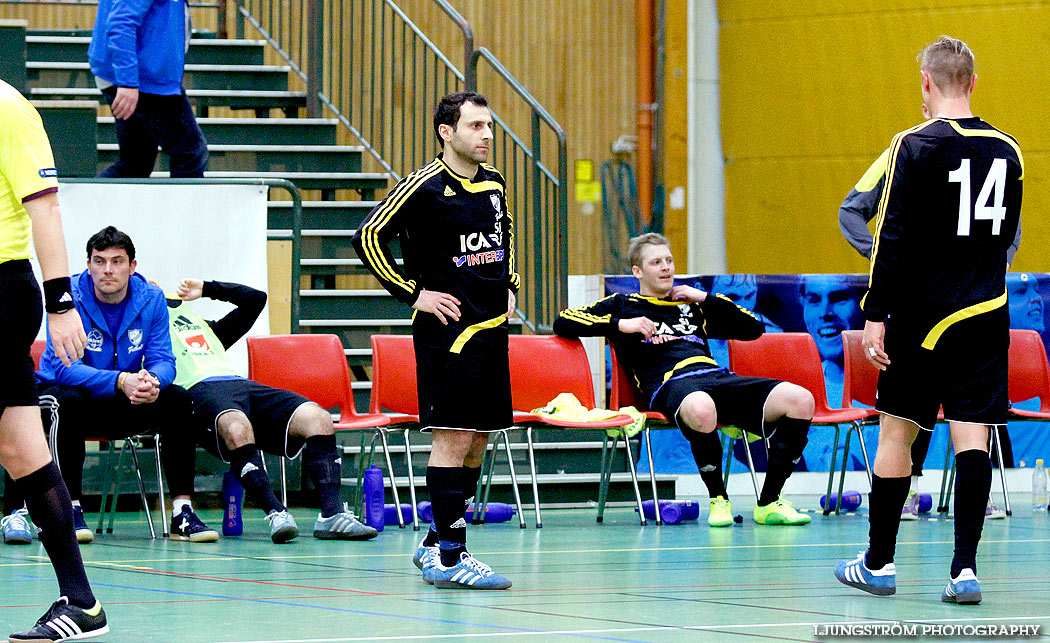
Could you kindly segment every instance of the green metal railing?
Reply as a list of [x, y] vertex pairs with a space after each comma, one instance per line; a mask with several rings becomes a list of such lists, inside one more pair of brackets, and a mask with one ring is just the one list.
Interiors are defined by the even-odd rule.
[[291, 275], [291, 329], [297, 330], [301, 314], [301, 297], [298, 286], [301, 277], [302, 233], [302, 202], [300, 190], [294, 183], [285, 179], [208, 179], [170, 178], [143, 178], [139, 179], [125, 178], [116, 179], [110, 178], [62, 178], [59, 183], [98, 183], [172, 185], [259, 185], [277, 189], [284, 189], [290, 194], [293, 206], [291, 235], [278, 236], [269, 231], [267, 240], [292, 240]]
[[[478, 79], [478, 65], [483, 59], [496, 75], [508, 85], [523, 102], [530, 119], [530, 139], [527, 145], [494, 112], [494, 162], [508, 180], [508, 206], [515, 215], [518, 253], [523, 284], [518, 303], [524, 323], [534, 331], [549, 332], [557, 313], [568, 305], [567, 286], [568, 267], [567, 174], [567, 150], [564, 130], [557, 122], [487, 48], [481, 47], [472, 53], [467, 75]], [[544, 125], [556, 141], [556, 165], [551, 168], [542, 160]]]
[[[558, 311], [567, 305], [567, 159], [564, 130], [486, 48], [475, 50], [471, 25], [445, 0], [432, 1], [455, 25], [462, 37], [462, 72], [392, 0], [233, 0], [236, 5], [236, 37], [245, 38], [246, 22], [268, 41], [307, 87], [307, 114], [317, 118], [328, 112], [337, 118], [392, 177], [398, 180], [434, 157], [441, 149], [432, 128], [433, 108], [441, 97], [454, 91], [496, 89], [498, 81], [521, 99], [522, 105], [506, 108], [519, 118], [502, 120], [499, 110], [492, 109], [496, 127], [493, 161], [508, 180], [508, 204], [515, 216], [519, 266], [523, 281], [518, 307], [525, 324], [535, 331], [548, 331]], [[483, 59], [495, 73], [493, 85], [478, 86], [478, 65]], [[514, 128], [531, 131], [528, 137], [517, 136]]]

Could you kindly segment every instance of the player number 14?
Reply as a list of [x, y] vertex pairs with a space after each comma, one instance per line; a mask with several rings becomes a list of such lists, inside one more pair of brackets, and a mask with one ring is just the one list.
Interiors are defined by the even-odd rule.
[[[1006, 158], [994, 158], [977, 198], [972, 218], [976, 220], [992, 220], [992, 235], [999, 235], [1002, 222], [1006, 216], [1006, 209], [1003, 204], [1007, 170]], [[962, 159], [959, 168], [948, 173], [949, 182], [960, 184], [960, 194], [957, 236], [969, 236], [971, 224], [971, 202], [970, 159]], [[994, 199], [994, 204], [988, 205]]]

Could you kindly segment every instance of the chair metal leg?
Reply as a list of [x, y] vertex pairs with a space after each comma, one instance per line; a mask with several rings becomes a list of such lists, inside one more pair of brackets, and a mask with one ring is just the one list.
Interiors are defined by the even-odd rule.
[[[106, 467], [103, 474], [102, 494], [98, 523], [96, 529], [96, 534], [102, 534], [105, 516], [109, 513], [111, 500], [115, 494], [115, 490], [111, 488], [115, 483], [117, 472], [113, 472], [113, 458], [116, 454], [114, 441], [108, 441], [108, 453]], [[115, 506], [115, 499], [113, 502]]]
[[[850, 427], [847, 430], [840, 474], [839, 479], [838, 492], [835, 504], [835, 514], [840, 516], [841, 512], [842, 499], [844, 484], [844, 480], [847, 468], [851, 438], [855, 429], [855, 423], [851, 423]], [[830, 503], [830, 495], [825, 502]]]
[[363, 479], [365, 471], [372, 462], [374, 455], [374, 444], [379, 430], [373, 430], [369, 444], [369, 455], [365, 458], [365, 443], [368, 438], [367, 433], [362, 433], [361, 443], [358, 466], [357, 486], [355, 492], [353, 508], [356, 514], [363, 515]]
[[950, 468], [954, 471], [954, 463], [952, 459], [953, 455], [953, 448], [950, 438], [946, 448], [945, 458], [942, 473], [942, 482], [939, 495], [937, 511], [943, 513], [948, 511], [947, 503], [950, 492], [946, 496], [946, 492], [948, 488], [948, 483]]
[[[999, 425], [990, 427], [991, 438], [995, 448], [995, 452], [998, 462], [1002, 489], [1004, 497], [1005, 511], [1008, 516], [1012, 514], [1004, 467], [1001, 443], [999, 432]], [[1006, 425], [1001, 425], [1004, 431]]]
[[281, 487], [281, 492], [282, 504], [286, 507], [288, 506], [287, 493], [287, 483], [286, 460], [284, 456], [278, 456], [279, 464], [279, 472]]
[[113, 529], [115, 520], [115, 510], [120, 491], [119, 476], [123, 471], [123, 464], [124, 454], [128, 446], [128, 442], [126, 438], [122, 443], [121, 450], [118, 457], [117, 467], [115, 470], [111, 488], [112, 490], [111, 494], [113, 499], [113, 510], [109, 514], [109, 520], [107, 528], [107, 533], [113, 533]]
[[488, 470], [485, 479], [485, 484], [481, 495], [475, 497], [475, 507], [473, 517], [472, 524], [484, 524], [484, 517], [490, 494], [496, 459], [498, 452], [498, 444], [489, 442], [486, 446], [486, 452], [488, 459], [487, 465]]
[[167, 538], [169, 535], [169, 521], [167, 513], [165, 492], [164, 486], [162, 460], [161, 453], [160, 436], [156, 435], [154, 443], [154, 449], [158, 488], [158, 501], [160, 513], [162, 532], [162, 537]]
[[387, 434], [385, 430], [379, 428], [378, 432], [381, 440], [383, 452], [390, 478], [391, 487], [395, 508], [395, 512], [397, 515], [399, 528], [403, 529], [405, 526], [404, 518], [400, 510], [400, 500], [395, 477], [395, 472], [392, 465], [389, 449]]
[[[830, 459], [829, 474], [827, 489], [826, 498], [830, 499], [832, 493], [834, 476], [836, 465], [836, 450], [839, 443], [840, 431], [839, 427], [836, 423], [835, 428], [835, 432], [834, 441], [835, 449], [833, 449]], [[831, 511], [830, 502], [827, 502], [823, 512], [825, 516], [829, 515]]]
[[417, 507], [417, 502], [414, 478], [412, 457], [411, 455], [410, 428], [403, 429], [403, 435], [405, 446], [406, 459], [408, 474], [413, 530], [418, 532], [420, 528]]
[[[617, 438], [611, 437], [607, 434], [603, 434], [603, 441], [601, 459], [601, 464], [600, 483], [598, 501], [598, 513], [596, 518], [596, 522], [603, 522], [604, 510], [607, 498], [612, 465], [612, 458], [614, 457]], [[612, 449], [609, 448], [609, 443], [612, 439]]]
[[[641, 525], [643, 526], [647, 525], [639, 487], [634, 459], [629, 437], [626, 432], [626, 429], [622, 428], [621, 429], [625, 443], [625, 448], [628, 460], [628, 464], [632, 480], [633, 488], [635, 494]], [[660, 523], [658, 505], [655, 509], [655, 513], [659, 525]]]
[[[506, 430], [501, 431], [508, 461], [509, 469], [515, 502], [519, 517], [519, 527], [522, 529], [526, 528], [526, 525], [518, 486], [509, 437], [509, 432]], [[495, 459], [495, 450], [493, 455]]]
[[647, 425], [644, 430], [646, 443], [651, 486], [654, 505], [654, 513], [656, 517], [656, 523], [658, 526], [663, 524], [661, 515], [659, 510], [660, 504], [657, 491], [657, 485], [654, 461], [651, 445], [650, 437], [650, 430]]
[[757, 481], [757, 477], [753, 460], [753, 457], [750, 450], [750, 443], [747, 439], [745, 432], [742, 438], [744, 442], [744, 448], [748, 463], [748, 468], [753, 485], [756, 501], [760, 498], [760, 489]]
[[865, 470], [869, 483], [869, 490], [872, 483], [872, 469], [867, 451], [863, 433], [863, 424], [858, 423], [857, 433], [859, 438], [860, 446], [865, 465]]
[[[728, 486], [728, 481], [732, 455], [732, 449], [735, 441], [722, 433], [720, 436], [720, 442], [722, 451], [725, 455], [723, 457], [723, 485]], [[726, 448], [728, 442], [729, 449]]]
[[151, 534], [151, 539], [155, 539], [156, 535], [153, 522], [151, 509], [149, 505], [141, 473], [137, 450], [131, 437], [126, 442], [129, 446], [133, 461], [143, 507], [146, 514], [149, 530]]
[[532, 427], [527, 425], [525, 429], [527, 442], [531, 476], [531, 483], [534, 500], [534, 510], [536, 522], [536, 529], [542, 528], [541, 512], [540, 501], [538, 491], [538, 484], [534, 453], [534, 446], [532, 438]]

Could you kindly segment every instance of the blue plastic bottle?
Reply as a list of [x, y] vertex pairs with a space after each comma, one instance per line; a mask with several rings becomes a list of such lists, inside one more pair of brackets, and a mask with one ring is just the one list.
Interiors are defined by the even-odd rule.
[[428, 501], [422, 501], [417, 504], [417, 514], [421, 522], [433, 522], [433, 513], [432, 504]]
[[[693, 501], [687, 501], [668, 500], [660, 502], [660, 513], [661, 521], [670, 525], [677, 524], [685, 520], [694, 520], [698, 519], [700, 511], [699, 504]], [[642, 502], [645, 519], [655, 519], [654, 503], [651, 499]]]
[[923, 492], [919, 493], [919, 505], [918, 509], [919, 513], [928, 513], [932, 508], [933, 503], [931, 494]]
[[[862, 504], [862, 495], [857, 491], [849, 490], [843, 492], [841, 508], [842, 511], [854, 511]], [[830, 504], [827, 503], [827, 495], [822, 495], [820, 501], [821, 509], [827, 509], [834, 510], [837, 504], [838, 495], [834, 492], [831, 496]]]
[[224, 501], [224, 513], [222, 531], [224, 536], [237, 536], [242, 534], [243, 526], [241, 511], [244, 489], [235, 474], [231, 471], [226, 471], [223, 476], [222, 490]]
[[[397, 512], [398, 508], [393, 503], [384, 504], [384, 525], [399, 525]], [[399, 506], [404, 524], [411, 524], [412, 520], [412, 505], [403, 503]]]
[[373, 465], [365, 471], [363, 485], [363, 522], [379, 531], [383, 531], [384, 525], [384, 514], [385, 494], [382, 471]]
[[[515, 508], [508, 504], [502, 503], [490, 502], [485, 506], [484, 523], [497, 523], [509, 521], [516, 513]], [[466, 509], [465, 518], [468, 522], [472, 521], [476, 507], [473, 503]]]

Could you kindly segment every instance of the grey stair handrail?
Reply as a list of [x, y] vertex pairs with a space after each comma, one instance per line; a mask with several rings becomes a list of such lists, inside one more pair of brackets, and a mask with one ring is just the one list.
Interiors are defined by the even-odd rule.
[[[298, 328], [301, 311], [301, 301], [299, 285], [301, 273], [302, 213], [302, 201], [300, 191], [296, 185], [287, 179], [276, 178], [243, 179], [175, 178], [60, 178], [59, 183], [149, 184], [160, 185], [258, 185], [285, 190], [291, 195], [293, 207], [291, 236], [292, 246], [291, 326], [293, 330]], [[282, 239], [288, 239], [285, 235]]]
[[[533, 227], [529, 234], [531, 238], [523, 239], [533, 250], [530, 265], [530, 279], [522, 285], [530, 292], [531, 301], [526, 301], [526, 319], [535, 320], [530, 329], [549, 332], [557, 313], [568, 306], [567, 280], [568, 274], [568, 198], [567, 147], [564, 129], [487, 48], [481, 47], [472, 53], [466, 76], [477, 79], [478, 62], [484, 59], [498, 75], [531, 109], [531, 148], [526, 147], [516, 136], [510, 135], [515, 146], [520, 147], [530, 166], [531, 205], [540, 211], [529, 213], [528, 220]], [[553, 171], [543, 163], [541, 120], [557, 138], [557, 169]], [[546, 210], [548, 201], [543, 197], [545, 184], [554, 186], [557, 196], [551, 212]], [[497, 119], [497, 125], [509, 131], [501, 120]], [[545, 230], [545, 239], [537, 238]], [[552, 275], [551, 267], [556, 268], [556, 273]]]

